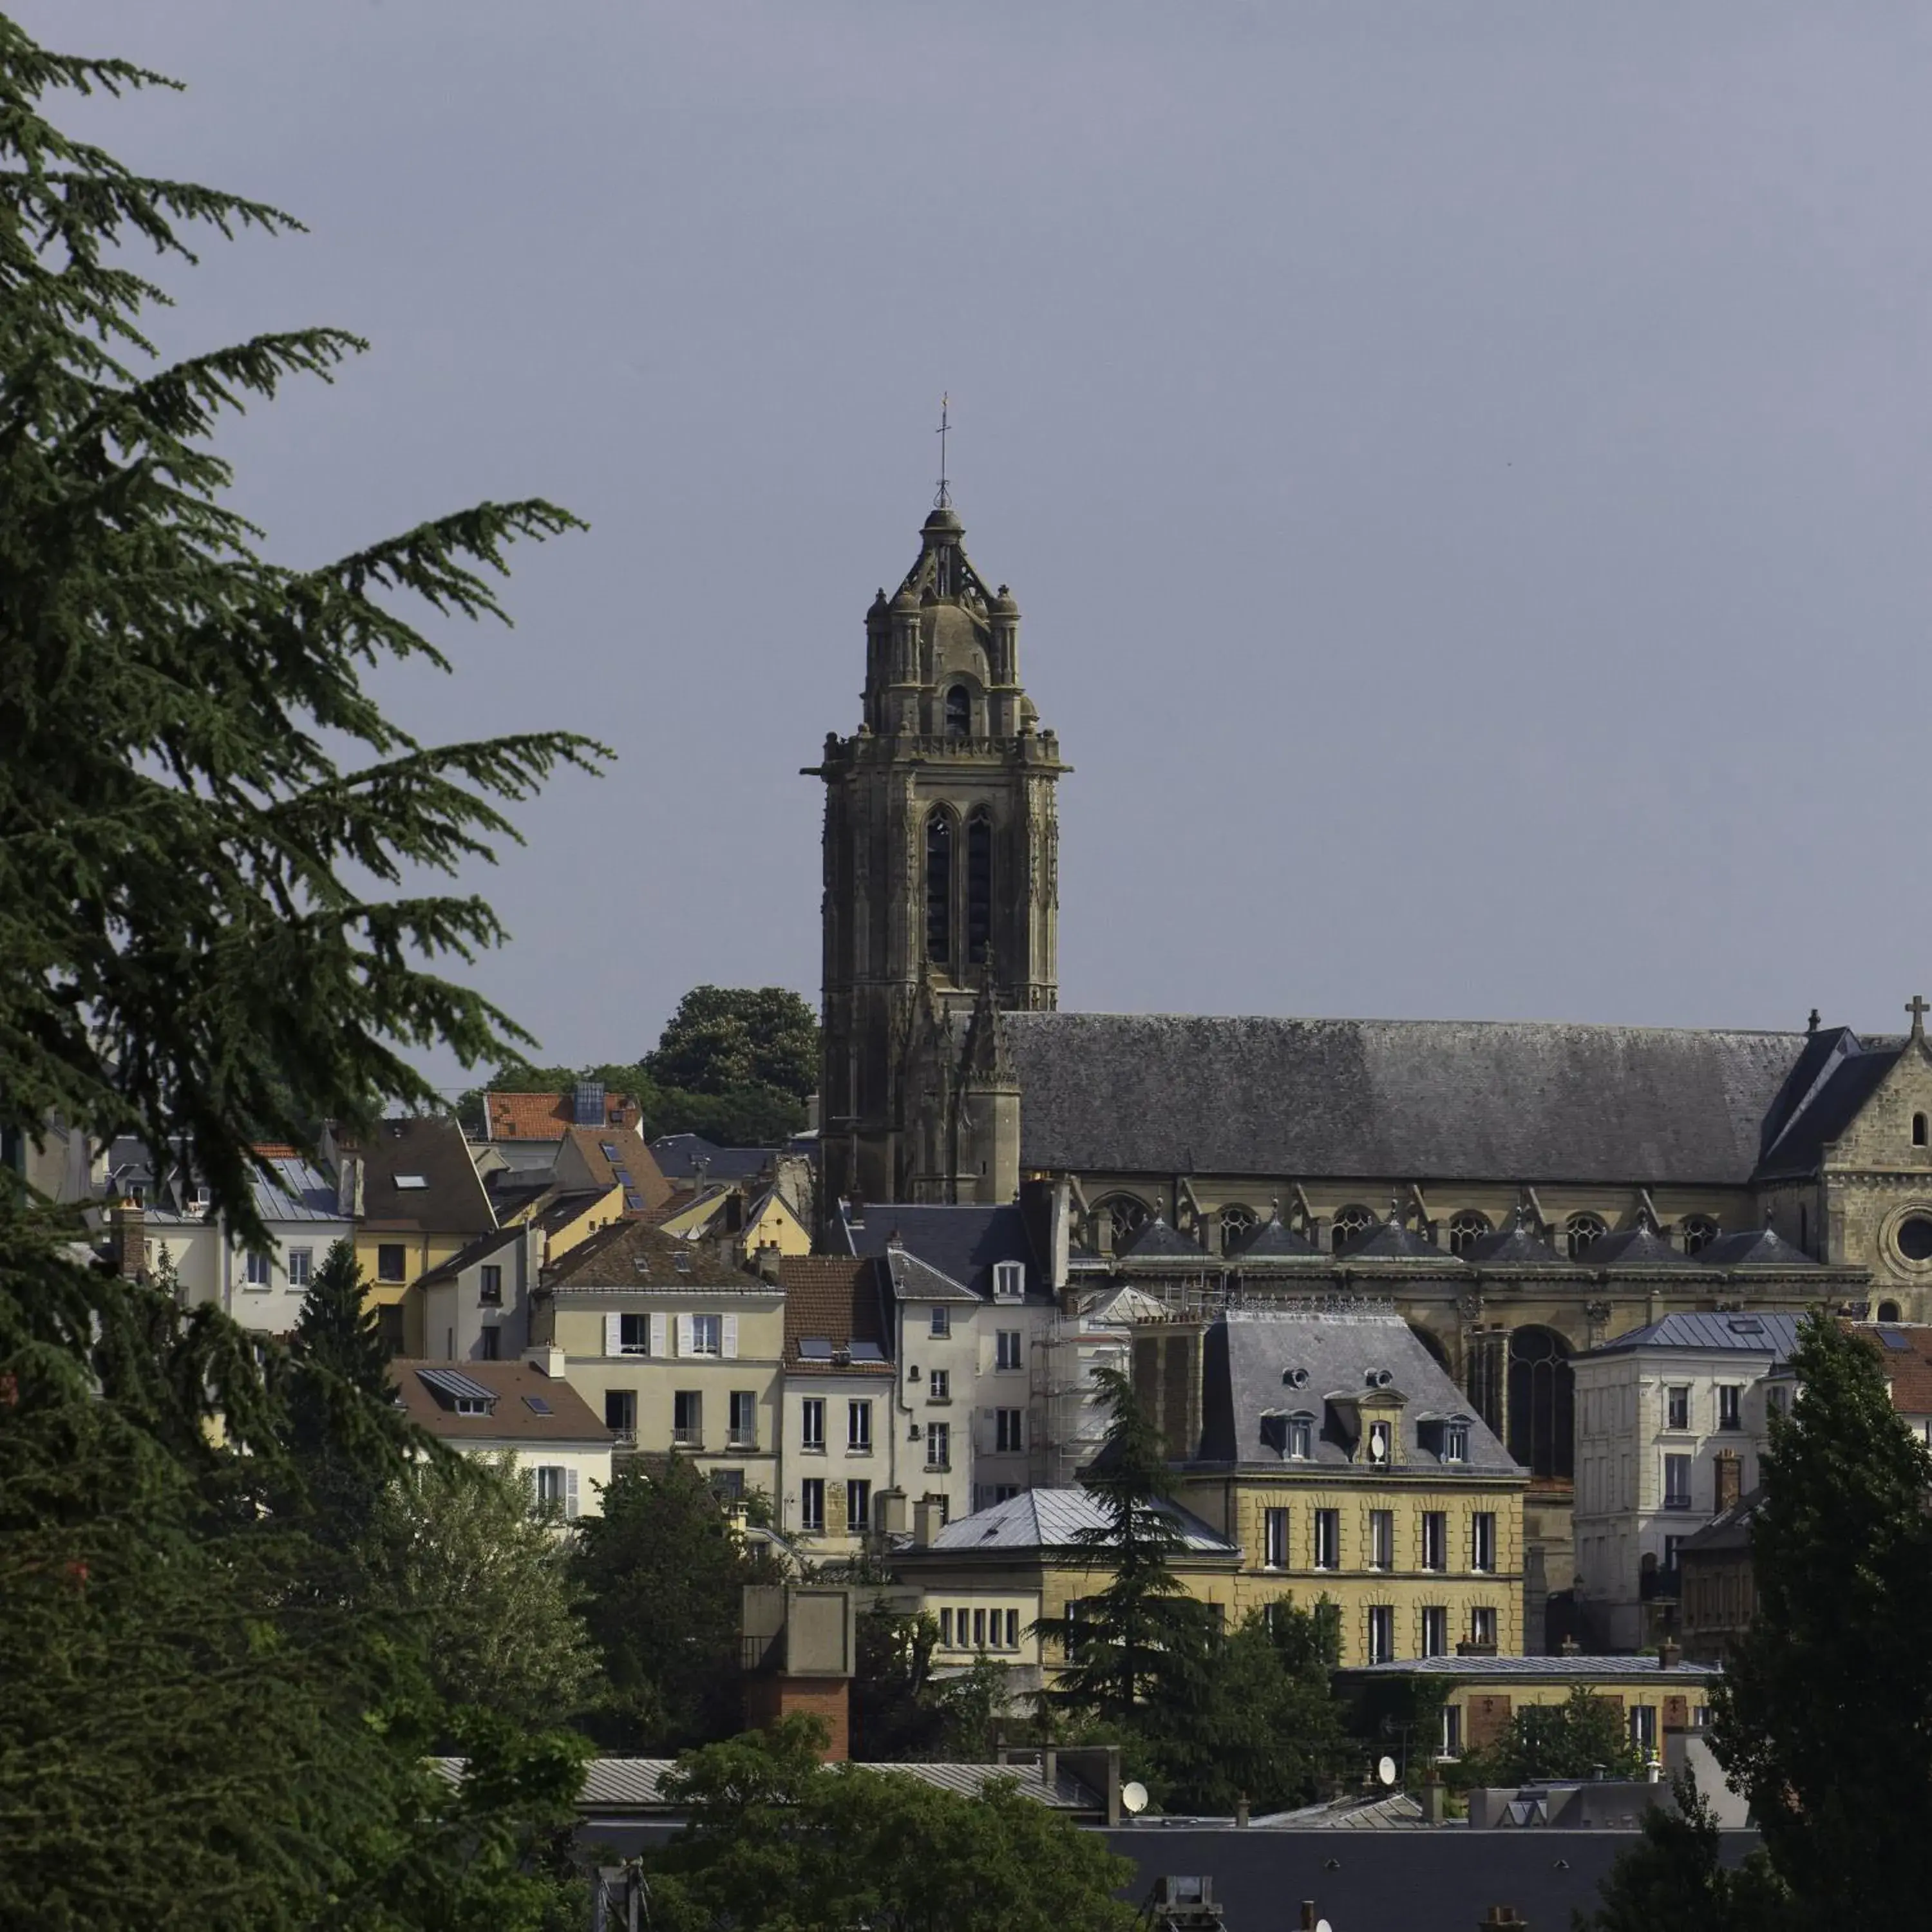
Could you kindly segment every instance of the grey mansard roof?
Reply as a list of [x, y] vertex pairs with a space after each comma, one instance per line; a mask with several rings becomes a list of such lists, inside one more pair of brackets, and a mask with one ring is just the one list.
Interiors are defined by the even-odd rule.
[[1503, 1176], [1630, 1184], [1745, 1183], [1757, 1162], [1764, 1120], [1807, 1042], [1804, 1034], [1673, 1030], [1550, 1023], [1364, 1021], [1012, 1012], [1005, 1021], [1022, 1090], [1022, 1166], [1030, 1169], [1484, 1179]]

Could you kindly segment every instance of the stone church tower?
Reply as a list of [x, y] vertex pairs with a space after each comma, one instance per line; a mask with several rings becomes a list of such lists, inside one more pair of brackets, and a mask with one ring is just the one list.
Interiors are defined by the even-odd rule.
[[1018, 1090], [1000, 1016], [1007, 1010], [1050, 1011], [1057, 1005], [1057, 828], [1054, 784], [1066, 768], [1019, 681], [1018, 607], [1004, 585], [992, 592], [964, 554], [962, 524], [943, 492], [921, 531], [921, 552], [894, 596], [880, 590], [866, 616], [866, 669], [862, 720], [850, 737], [827, 734], [822, 765], [807, 771], [824, 781], [822, 1060], [819, 1104], [825, 1198], [950, 1202], [1010, 1201], [1018, 1180]]

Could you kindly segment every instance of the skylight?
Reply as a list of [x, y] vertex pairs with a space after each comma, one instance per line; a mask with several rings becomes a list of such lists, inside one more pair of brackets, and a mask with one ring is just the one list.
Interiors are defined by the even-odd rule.
[[535, 1414], [548, 1417], [554, 1413], [551, 1406], [546, 1399], [540, 1396], [526, 1394], [524, 1398], [524, 1403]]
[[400, 1190], [413, 1190], [426, 1189], [428, 1184], [425, 1176], [412, 1174], [398, 1174], [394, 1178], [394, 1184]]

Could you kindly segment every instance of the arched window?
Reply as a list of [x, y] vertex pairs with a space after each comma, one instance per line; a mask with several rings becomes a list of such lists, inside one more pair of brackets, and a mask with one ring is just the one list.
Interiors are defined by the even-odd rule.
[[1569, 1258], [1574, 1260], [1585, 1258], [1588, 1251], [1607, 1232], [1606, 1224], [1600, 1217], [1592, 1214], [1581, 1213], [1570, 1216], [1566, 1225], [1566, 1251]]
[[967, 929], [968, 962], [981, 964], [988, 958], [992, 938], [993, 831], [990, 813], [983, 806], [972, 812], [967, 824]]
[[1694, 1215], [1684, 1218], [1679, 1226], [1684, 1250], [1687, 1256], [1695, 1256], [1707, 1247], [1718, 1238], [1719, 1229], [1717, 1223], [1708, 1216]]
[[1511, 1457], [1538, 1479], [1570, 1480], [1574, 1472], [1574, 1382], [1568, 1345], [1560, 1335], [1546, 1328], [1532, 1326], [1515, 1329], [1510, 1335], [1508, 1384], [1508, 1444]]
[[1331, 1251], [1337, 1253], [1378, 1225], [1376, 1216], [1364, 1206], [1352, 1204], [1338, 1210], [1332, 1222]]
[[967, 686], [956, 684], [947, 690], [945, 698], [945, 734], [950, 737], [961, 738], [971, 735], [971, 694]]
[[1876, 1318], [1879, 1322], [1886, 1324], [1897, 1324], [1901, 1318], [1900, 1305], [1895, 1301], [1888, 1300], [1880, 1302], [1878, 1306]]
[[1217, 1216], [1220, 1237], [1220, 1252], [1225, 1256], [1232, 1253], [1250, 1235], [1259, 1222], [1256, 1212], [1246, 1204], [1237, 1202], [1222, 1205]]
[[1449, 1249], [1452, 1253], [1460, 1255], [1492, 1231], [1489, 1218], [1476, 1210], [1459, 1210], [1450, 1217], [1448, 1226]]
[[1913, 1114], [1912, 1134], [1912, 1144], [1916, 1147], [1925, 1147], [1928, 1142], [1928, 1117], [1925, 1113], [1919, 1112]]
[[952, 955], [952, 826], [950, 814], [943, 808], [933, 809], [928, 818], [926, 836], [926, 952], [928, 960], [938, 964], [950, 964]]
[[1147, 1224], [1150, 1216], [1144, 1204], [1136, 1197], [1123, 1194], [1109, 1197], [1096, 1204], [1094, 1213], [1108, 1231], [1112, 1252], [1118, 1253], [1128, 1246]]

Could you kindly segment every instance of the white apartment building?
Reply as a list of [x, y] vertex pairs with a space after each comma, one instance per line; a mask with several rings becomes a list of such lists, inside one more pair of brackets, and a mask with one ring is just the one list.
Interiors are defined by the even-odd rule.
[[1609, 1651], [1636, 1651], [1649, 1640], [1648, 1605], [1659, 1598], [1675, 1599], [1678, 1552], [1684, 1540], [1756, 1486], [1776, 1372], [1796, 1346], [1798, 1316], [1742, 1312], [1672, 1314], [1571, 1360], [1575, 1391], [1575, 1541], [1579, 1612], [1589, 1621], [1596, 1644]]

